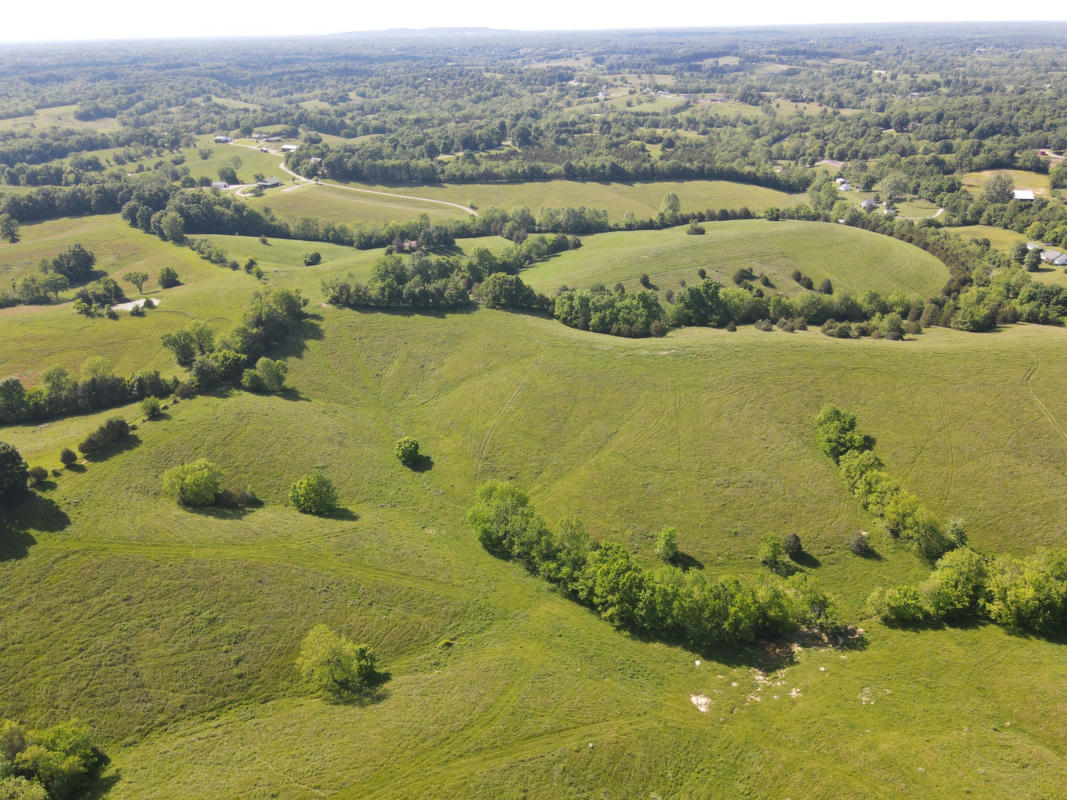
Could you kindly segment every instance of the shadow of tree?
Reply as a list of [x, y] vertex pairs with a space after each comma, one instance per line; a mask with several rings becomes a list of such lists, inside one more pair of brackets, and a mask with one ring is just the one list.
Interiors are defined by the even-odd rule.
[[359, 515], [348, 508], [336, 508], [330, 512], [322, 515], [321, 516], [328, 519], [343, 521], [355, 521], [359, 519]]
[[696, 569], [701, 571], [705, 565], [700, 560], [688, 553], [680, 550], [671, 561], [673, 565], [685, 571]]
[[430, 470], [434, 467], [434, 462], [431, 456], [420, 453], [411, 464], [409, 468], [415, 472], [425, 472]]
[[821, 561], [813, 555], [805, 551], [801, 551], [801, 552], [791, 557], [795, 563], [803, 567], [812, 568], [812, 569], [821, 566]]

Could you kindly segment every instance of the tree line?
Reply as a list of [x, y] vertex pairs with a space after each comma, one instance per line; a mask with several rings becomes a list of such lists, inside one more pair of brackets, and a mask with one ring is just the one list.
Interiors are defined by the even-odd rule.
[[637, 565], [628, 551], [620, 545], [592, 539], [577, 520], [564, 520], [554, 533], [532, 507], [526, 494], [508, 483], [492, 481], [479, 487], [475, 505], [468, 511], [468, 521], [484, 547], [495, 555], [521, 563], [528, 571], [557, 586], [565, 595], [591, 608], [614, 626], [703, 649], [716, 644], [735, 644], [788, 633], [803, 627], [814, 627], [827, 632], [838, 632], [843, 626], [837, 615], [834, 600], [807, 574], [796, 575], [786, 581], [766, 580], [753, 585], [731, 577], [709, 579], [700, 571], [686, 571], [669, 566], [650, 571]]

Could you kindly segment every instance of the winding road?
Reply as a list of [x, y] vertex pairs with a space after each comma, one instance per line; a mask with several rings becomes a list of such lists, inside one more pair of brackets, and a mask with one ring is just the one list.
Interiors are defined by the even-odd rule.
[[[281, 170], [301, 183], [307, 184], [329, 186], [333, 188], [360, 193], [446, 206], [461, 210], [475, 217], [479, 216], [476, 210], [464, 205], [448, 201], [361, 188], [353, 187], [335, 183], [321, 183], [298, 174], [288, 168], [283, 160], [278, 166]], [[242, 193], [253, 185], [242, 185], [237, 187], [237, 195], [244, 197], [248, 195]], [[254, 150], [261, 150], [261, 148], [253, 145], [246, 145], [233, 142], [236, 146]], [[281, 156], [280, 151], [266, 150], [271, 154]]]

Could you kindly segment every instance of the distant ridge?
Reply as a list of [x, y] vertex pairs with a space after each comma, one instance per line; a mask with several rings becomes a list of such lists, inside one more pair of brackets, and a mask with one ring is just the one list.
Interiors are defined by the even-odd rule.
[[354, 38], [377, 37], [428, 37], [451, 36], [475, 36], [509, 34], [516, 34], [521, 32], [512, 30], [483, 27], [433, 27], [420, 29], [406, 28], [394, 28], [371, 31], [354, 31], [330, 34], [323, 38]]

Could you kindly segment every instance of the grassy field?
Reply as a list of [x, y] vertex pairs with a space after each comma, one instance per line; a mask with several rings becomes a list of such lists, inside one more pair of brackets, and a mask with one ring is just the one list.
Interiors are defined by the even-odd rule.
[[[412, 220], [425, 213], [433, 220], [463, 218], [469, 214], [458, 208], [437, 204], [351, 191], [336, 186], [326, 185], [302, 184], [295, 188], [267, 191], [262, 198], [249, 198], [246, 202], [255, 207], [268, 207], [282, 218], [314, 217], [357, 226], [363, 224], [384, 224], [394, 220]], [[388, 191], [404, 194], [407, 190], [400, 188]]]
[[0, 120], [0, 131], [22, 131], [34, 129], [45, 130], [53, 127], [92, 130], [115, 130], [118, 126], [115, 117], [107, 117], [89, 121], [81, 121], [74, 118], [75, 105], [69, 105], [38, 109], [34, 114]]
[[790, 206], [802, 200], [803, 196], [793, 195], [762, 187], [725, 181], [662, 181], [643, 183], [599, 183], [568, 181], [548, 181], [505, 184], [475, 184], [389, 187], [355, 184], [349, 185], [471, 205], [477, 208], [497, 207], [507, 209], [524, 206], [536, 212], [543, 207], [584, 207], [606, 209], [611, 220], [619, 222], [628, 211], [640, 218], [654, 217], [659, 211], [664, 195], [669, 192], [677, 193], [683, 211], [747, 207], [754, 212], [773, 206]]
[[739, 268], [748, 267], [756, 274], [764, 271], [778, 290], [791, 295], [802, 289], [790, 276], [797, 268], [817, 284], [828, 277], [835, 288], [852, 292], [868, 289], [886, 293], [899, 289], [922, 298], [940, 289], [948, 277], [947, 268], [933, 256], [895, 239], [840, 225], [786, 221], [745, 220], [705, 224], [705, 236], [689, 236], [682, 227], [660, 231], [619, 232], [586, 237], [580, 250], [565, 252], [522, 273], [525, 280], [540, 292], [553, 292], [562, 285], [581, 288], [600, 282], [610, 287], [620, 281], [630, 290], [638, 288], [640, 275], [647, 274], [660, 291], [680, 288], [682, 279], [691, 284], [699, 281], [696, 269], [703, 267], [711, 278], [732, 286], [732, 277]]
[[1006, 174], [1012, 177], [1015, 189], [1033, 189], [1036, 194], [1048, 194], [1049, 190], [1048, 176], [1041, 173], [1017, 170], [987, 170], [980, 172], [973, 172], [965, 174], [962, 179], [964, 187], [973, 192], [980, 192], [984, 187], [986, 181], [994, 175], [999, 174]]
[[[0, 310], [0, 324], [5, 344], [0, 350], [0, 375], [16, 374], [31, 385], [41, 371], [55, 364], [76, 368], [90, 355], [105, 354], [120, 374], [130, 374], [142, 368], [158, 368], [169, 374], [174, 370], [172, 358], [159, 346], [159, 336], [198, 319], [225, 333], [239, 318], [243, 304], [255, 290], [279, 282], [317, 292], [322, 276], [344, 274], [370, 264], [379, 254], [329, 244], [274, 240], [265, 245], [256, 238], [224, 236], [207, 237], [242, 264], [254, 257], [265, 274], [262, 283], [246, 273], [211, 264], [187, 248], [167, 243], [128, 226], [117, 214], [64, 219], [23, 226], [19, 244], [0, 244], [1, 280], [5, 283], [35, 269], [40, 258], [52, 256], [78, 241], [97, 256], [97, 270], [120, 281], [130, 298], [138, 297], [136, 289], [121, 278], [128, 270], [146, 271], [151, 277], [145, 288], [146, 295], [159, 301], [159, 307], [140, 319], [121, 312], [118, 320], [90, 319], [74, 313], [70, 302], [44, 307], [18, 306]], [[172, 266], [178, 273], [183, 285], [161, 291], [155, 279], [162, 266]], [[323, 255], [323, 263], [313, 268], [303, 266], [303, 254], [313, 248]], [[64, 292], [60, 299], [69, 300], [74, 292]]]
[[[361, 312], [321, 307], [320, 277], [348, 272], [364, 277], [377, 252], [222, 236], [211, 238], [239, 261], [254, 256], [271, 284], [300, 287], [312, 299], [303, 337], [275, 354], [288, 362], [290, 392], [274, 397], [235, 391], [179, 402], [159, 422], [140, 421], [135, 407], [0, 431], [33, 465], [58, 466], [58, 452], [116, 413], [139, 425], [128, 447], [58, 477], [0, 528], [0, 574], [7, 622], [0, 631], [0, 712], [35, 724], [77, 716], [98, 731], [111, 758], [105, 797], [490, 798], [1056, 796], [1066, 780], [1062, 645], [1008, 634], [992, 625], [905, 632], [862, 618], [862, 601], [875, 585], [919, 580], [929, 569], [860, 510], [812, 439], [811, 416], [827, 401], [854, 411], [890, 470], [941, 517], [964, 516], [973, 546], [990, 554], [1062, 543], [1067, 487], [1067, 330], [1022, 325], [984, 336], [935, 328], [907, 342], [832, 340], [820, 334], [686, 329], [655, 340], [627, 340], [577, 331], [540, 317], [487, 310], [437, 315]], [[623, 542], [650, 566], [656, 530], [674, 523], [682, 550], [708, 574], [761, 574], [755, 555], [763, 533], [798, 532], [813, 560], [807, 569], [839, 596], [844, 615], [866, 629], [866, 646], [849, 650], [749, 648], [695, 651], [627, 636], [479, 546], [463, 519], [477, 485], [491, 477], [516, 481], [549, 521], [578, 514], [594, 535]], [[752, 221], [713, 224], [704, 238], [673, 230], [587, 237], [585, 246], [524, 273], [532, 281], [556, 282], [567, 263], [590, 281], [626, 278], [623, 236], [634, 260], [658, 258], [666, 275], [746, 245], [753, 258], [795, 259], [817, 281], [819, 267], [846, 286], [904, 284], [918, 292], [944, 278], [897, 242], [840, 226]], [[259, 283], [245, 274], [206, 264], [144, 319], [81, 320], [64, 307], [0, 312], [0, 372], [34, 373], [60, 345], [69, 364], [98, 353], [132, 371], [137, 360], [168, 365], [157, 339], [169, 305], [176, 326], [195, 316], [226, 328]], [[311, 697], [296, 679], [293, 662], [305, 631], [320, 621], [374, 647], [390, 677], [379, 701], [360, 706], [331, 705]], [[189, 512], [161, 494], [160, 474], [171, 465], [201, 457], [218, 462], [231, 489], [252, 488], [267, 504], [249, 511]], [[308, 517], [283, 504], [289, 482], [318, 468], [335, 480], [345, 511], [332, 518]], [[402, 469], [392, 452], [400, 435], [415, 435], [434, 463], [423, 473]], [[880, 558], [858, 559], [843, 544], [857, 529], [869, 530]], [[303, 268], [301, 254], [313, 246], [325, 255], [321, 267]], [[707, 714], [689, 699], [707, 695]]]

